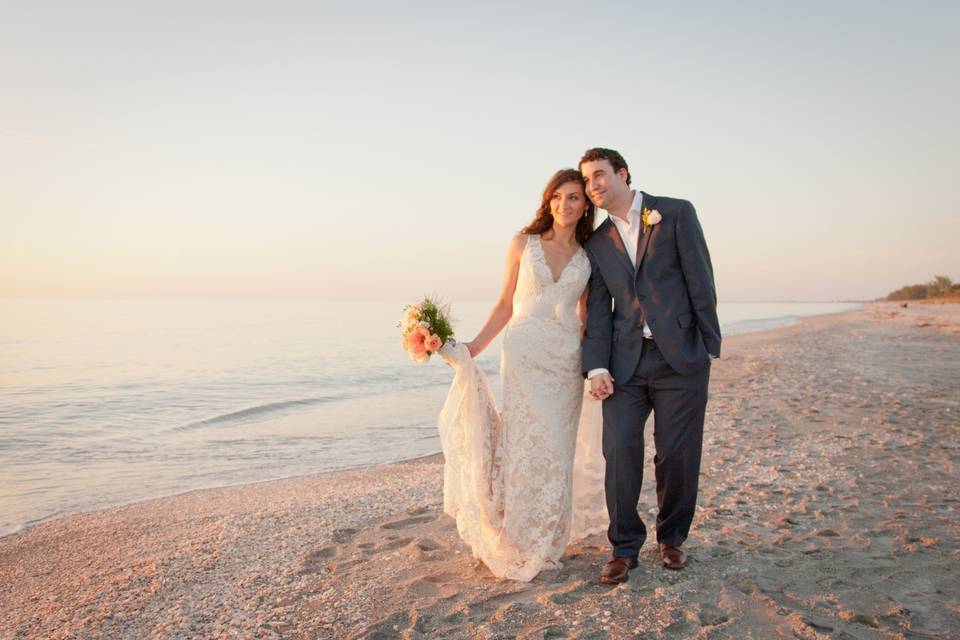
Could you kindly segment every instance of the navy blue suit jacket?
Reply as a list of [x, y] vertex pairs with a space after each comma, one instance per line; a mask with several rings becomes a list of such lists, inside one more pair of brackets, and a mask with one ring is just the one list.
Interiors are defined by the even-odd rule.
[[643, 208], [658, 210], [662, 217], [661, 222], [648, 228], [638, 247], [638, 268], [631, 263], [618, 230], [608, 218], [587, 240], [585, 248], [593, 269], [588, 284], [586, 329], [582, 350], [582, 373], [598, 368], [607, 368], [615, 380], [625, 382], [630, 379], [639, 362], [643, 340], [643, 320], [649, 324], [656, 344], [669, 365], [680, 374], [691, 375], [709, 364], [711, 356], [720, 357], [721, 335], [716, 309], [717, 299], [712, 266], [704, 236], [693, 206], [689, 201], [643, 194]]

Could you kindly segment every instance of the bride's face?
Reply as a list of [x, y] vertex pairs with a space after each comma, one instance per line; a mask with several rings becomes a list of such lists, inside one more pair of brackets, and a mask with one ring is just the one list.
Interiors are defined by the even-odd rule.
[[587, 206], [586, 198], [582, 186], [577, 182], [568, 182], [559, 186], [554, 192], [550, 201], [550, 208], [554, 221], [554, 225], [562, 227], [575, 227], [579, 220], [583, 216]]

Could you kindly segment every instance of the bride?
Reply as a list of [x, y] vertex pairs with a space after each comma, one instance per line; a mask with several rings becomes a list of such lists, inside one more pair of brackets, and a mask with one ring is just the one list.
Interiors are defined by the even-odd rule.
[[[585, 396], [580, 363], [585, 288], [592, 268], [581, 244], [593, 230], [594, 207], [586, 196], [581, 174], [573, 169], [560, 170], [550, 179], [534, 220], [511, 240], [500, 297], [482, 328], [472, 342], [445, 345], [440, 353], [455, 370], [455, 378], [438, 421], [445, 460], [444, 510], [457, 520], [459, 534], [477, 557], [498, 577], [529, 581], [542, 570], [561, 568], [560, 559], [569, 541], [606, 529], [607, 519], [604, 503], [600, 403]], [[498, 414], [488, 382], [473, 360], [505, 327], [500, 368], [504, 409]]]

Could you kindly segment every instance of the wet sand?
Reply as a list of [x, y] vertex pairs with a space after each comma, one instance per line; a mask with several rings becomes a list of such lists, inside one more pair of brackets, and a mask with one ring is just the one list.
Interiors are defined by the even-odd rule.
[[[960, 305], [899, 306], [884, 302], [856, 312], [811, 318], [791, 327], [729, 338], [712, 372], [698, 513], [687, 545], [691, 565], [677, 573], [661, 568], [651, 539], [626, 584], [608, 587], [596, 579], [610, 551], [602, 534], [570, 545], [561, 570], [545, 572], [528, 584], [497, 580], [474, 562], [441, 507], [441, 456], [400, 464], [196, 492], [57, 519], [0, 539], [0, 638], [50, 638], [952, 638], [960, 632]], [[651, 422], [641, 511], [649, 525], [655, 518]]]

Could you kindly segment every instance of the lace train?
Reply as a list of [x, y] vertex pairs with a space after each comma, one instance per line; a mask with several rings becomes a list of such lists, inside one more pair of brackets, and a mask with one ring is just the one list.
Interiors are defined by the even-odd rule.
[[[559, 559], [568, 543], [606, 530], [608, 521], [603, 492], [602, 422], [601, 403], [590, 397], [585, 386], [570, 477], [566, 478], [539, 478], [543, 485], [555, 486], [566, 480], [571, 506], [567, 512], [535, 517], [535, 505], [526, 505], [527, 483], [504, 491], [503, 452], [501, 436], [503, 424], [487, 379], [462, 343], [442, 347], [440, 356], [455, 369], [455, 376], [438, 420], [441, 443], [445, 459], [443, 500], [445, 513], [456, 519], [459, 535], [496, 576], [528, 581], [544, 569], [563, 567]], [[504, 529], [506, 512], [513, 512], [512, 527]], [[504, 505], [505, 492], [522, 504]], [[541, 537], [529, 544], [530, 534]]]

